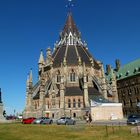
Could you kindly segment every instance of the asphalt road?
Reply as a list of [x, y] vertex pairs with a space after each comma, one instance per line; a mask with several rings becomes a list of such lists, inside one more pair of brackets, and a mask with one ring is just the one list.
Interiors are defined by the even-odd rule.
[[[94, 125], [101, 125], [106, 126], [104, 125], [113, 126], [111, 125], [116, 126], [126, 126], [127, 124], [126, 120], [111, 120], [109, 121], [92, 121], [91, 124]], [[82, 120], [84, 121], [77, 120], [76, 123], [78, 125], [86, 125], [87, 124], [86, 121]]]

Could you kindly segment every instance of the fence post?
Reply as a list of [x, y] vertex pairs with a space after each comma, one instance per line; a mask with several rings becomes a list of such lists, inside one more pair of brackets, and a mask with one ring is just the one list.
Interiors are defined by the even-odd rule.
[[108, 126], [106, 125], [105, 129], [106, 127], [106, 135], [108, 138]]
[[115, 132], [114, 131], [114, 127], [112, 122], [112, 129], [113, 135]]

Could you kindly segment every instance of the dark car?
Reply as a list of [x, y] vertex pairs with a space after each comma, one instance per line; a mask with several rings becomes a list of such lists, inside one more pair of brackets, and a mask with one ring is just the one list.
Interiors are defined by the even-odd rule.
[[31, 123], [34, 124], [52, 124], [53, 122], [53, 120], [47, 117], [41, 117], [36, 119]]
[[57, 120], [57, 125], [75, 125], [76, 123], [76, 122], [73, 118], [69, 117], [61, 117], [61, 118]]
[[31, 117], [29, 118], [23, 119], [22, 122], [24, 124], [30, 124], [37, 118]]
[[140, 124], [140, 115], [130, 115], [129, 117], [128, 115], [127, 124], [137, 125], [135, 124]]
[[11, 116], [6, 116], [6, 120], [16, 120], [18, 118], [15, 116], [9, 115]]

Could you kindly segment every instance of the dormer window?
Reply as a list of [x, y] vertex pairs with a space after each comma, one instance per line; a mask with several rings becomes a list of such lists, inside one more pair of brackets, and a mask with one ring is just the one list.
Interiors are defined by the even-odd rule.
[[67, 40], [68, 45], [73, 45], [74, 43], [74, 41], [72, 33], [70, 31], [68, 38], [68, 42]]

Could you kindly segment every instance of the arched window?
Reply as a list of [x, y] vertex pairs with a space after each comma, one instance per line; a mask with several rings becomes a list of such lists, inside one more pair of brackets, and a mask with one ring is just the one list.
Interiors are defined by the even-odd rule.
[[52, 113], [52, 118], [54, 118], [54, 113]]
[[81, 106], [81, 102], [79, 98], [78, 100], [78, 106], [80, 109]]
[[76, 113], [73, 113], [73, 117], [75, 118], [76, 117]]
[[76, 78], [75, 73], [72, 69], [72, 72], [70, 74], [70, 80], [71, 82], [75, 82], [76, 80], [75, 76]]
[[77, 107], [76, 106], [76, 101], [77, 100], [73, 99], [73, 108]]
[[71, 108], [71, 101], [72, 100], [68, 99], [68, 108]]

